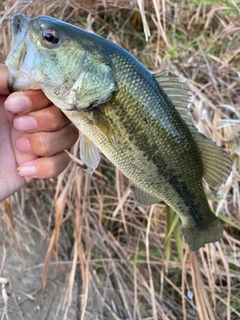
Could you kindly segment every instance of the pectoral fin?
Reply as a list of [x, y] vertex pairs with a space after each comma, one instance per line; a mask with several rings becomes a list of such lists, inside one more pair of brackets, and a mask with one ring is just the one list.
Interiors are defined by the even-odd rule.
[[133, 194], [134, 200], [139, 204], [144, 206], [148, 206], [161, 201], [160, 199], [155, 197], [144, 191], [135, 185], [131, 182], [130, 183], [130, 188]]
[[101, 134], [103, 134], [110, 144], [116, 149], [117, 149], [116, 141], [113, 130], [112, 129], [105, 117], [99, 112], [101, 111], [94, 111], [94, 125], [97, 127]]
[[80, 138], [80, 157], [83, 162], [86, 166], [88, 168], [84, 169], [90, 174], [92, 174], [98, 166], [99, 165], [100, 157], [100, 152], [99, 150], [91, 140], [81, 133]]

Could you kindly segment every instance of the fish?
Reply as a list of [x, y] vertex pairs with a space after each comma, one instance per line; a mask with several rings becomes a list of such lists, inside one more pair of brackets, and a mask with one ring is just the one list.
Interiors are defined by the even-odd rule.
[[191, 250], [196, 251], [207, 243], [216, 242], [222, 237], [223, 227], [221, 220], [211, 211], [203, 186], [203, 180], [213, 187], [219, 187], [226, 181], [232, 170], [232, 161], [224, 150], [196, 129], [189, 113], [189, 88], [176, 77], [169, 77], [166, 71], [153, 74], [130, 53], [125, 49], [98, 35], [48, 16], [39, 16], [31, 19], [19, 13], [12, 17], [12, 32], [11, 49], [5, 62], [9, 71], [9, 85], [13, 91], [22, 90], [41, 89], [45, 94], [72, 122], [80, 130], [80, 156], [87, 171], [92, 174], [99, 164], [101, 153], [113, 163], [129, 180], [134, 200], [140, 205], [147, 206], [163, 201], [177, 213], [181, 221], [181, 231]]

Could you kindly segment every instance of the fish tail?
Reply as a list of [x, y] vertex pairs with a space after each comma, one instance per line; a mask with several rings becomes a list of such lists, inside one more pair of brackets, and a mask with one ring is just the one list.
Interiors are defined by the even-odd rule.
[[188, 244], [189, 245], [191, 250], [195, 251], [197, 250], [206, 244], [209, 243], [217, 241], [222, 237], [223, 233], [223, 226], [221, 220], [217, 217], [215, 216], [213, 212], [211, 212], [212, 219], [210, 223], [209, 220], [206, 224], [199, 226], [198, 225], [189, 227], [183, 225], [181, 229], [183, 235], [185, 240]]

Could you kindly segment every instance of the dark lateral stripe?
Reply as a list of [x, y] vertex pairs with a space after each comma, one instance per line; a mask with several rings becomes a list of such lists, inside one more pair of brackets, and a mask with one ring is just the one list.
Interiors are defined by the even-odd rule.
[[[152, 136], [149, 136], [149, 133], [144, 130], [144, 125], [142, 130], [136, 130], [139, 126], [139, 122], [143, 115], [137, 101], [133, 101], [133, 97], [130, 98], [128, 93], [123, 93], [120, 100], [110, 102], [109, 105], [116, 103], [116, 107], [114, 108], [110, 107], [111, 113], [111, 118], [108, 118], [110, 125], [114, 128], [116, 128], [116, 122], [121, 121], [121, 125], [123, 125], [126, 132], [125, 142], [127, 139], [131, 142], [134, 138], [134, 143], [138, 149], [148, 156], [148, 161], [151, 161], [157, 168], [160, 176], [164, 177], [169, 183], [184, 203], [186, 208], [186, 212], [182, 213], [187, 215], [187, 214], [187, 210], [198, 226], [206, 223], [202, 213], [198, 212], [202, 209], [198, 205], [200, 202], [198, 196], [193, 194], [186, 183], [179, 181], [177, 173], [173, 170], [169, 169], [167, 162], [161, 153], [157, 148]], [[133, 112], [134, 104], [136, 104], [136, 116], [133, 116]], [[177, 207], [177, 202], [175, 199], [174, 203]], [[158, 133], [158, 135], [162, 133]], [[195, 204], [196, 200], [197, 204]]]

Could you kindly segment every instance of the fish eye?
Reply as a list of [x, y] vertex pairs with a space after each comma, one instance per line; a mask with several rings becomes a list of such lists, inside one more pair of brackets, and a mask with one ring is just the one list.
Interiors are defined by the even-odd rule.
[[58, 34], [55, 30], [47, 30], [43, 31], [42, 35], [44, 43], [46, 43], [48, 45], [53, 45], [57, 44], [60, 40], [60, 38]]

